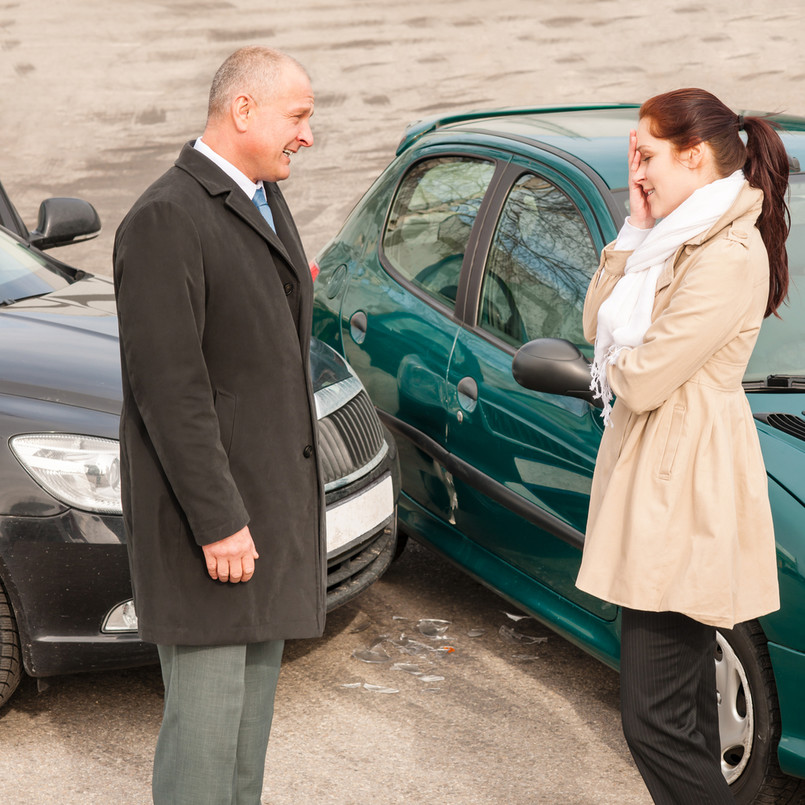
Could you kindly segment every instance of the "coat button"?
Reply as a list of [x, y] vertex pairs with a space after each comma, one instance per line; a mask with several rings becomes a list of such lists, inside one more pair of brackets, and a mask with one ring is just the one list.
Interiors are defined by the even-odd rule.
[[305, 458], [310, 458], [313, 453], [313, 446], [311, 445], [306, 445], [303, 451], [303, 454]]
[[284, 284], [284, 289], [286, 296], [288, 296], [293, 292], [294, 288], [293, 284], [289, 283]]

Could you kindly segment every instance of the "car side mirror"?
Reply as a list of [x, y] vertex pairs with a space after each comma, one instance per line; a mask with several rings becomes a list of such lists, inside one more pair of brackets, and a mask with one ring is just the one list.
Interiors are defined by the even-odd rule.
[[541, 392], [581, 398], [598, 407], [602, 407], [601, 401], [593, 398], [590, 388], [591, 379], [589, 362], [575, 345], [563, 339], [551, 338], [541, 338], [526, 343], [515, 354], [512, 366], [512, 372], [515, 380], [525, 388]]
[[37, 228], [29, 234], [29, 243], [33, 246], [42, 249], [88, 240], [97, 236], [101, 229], [101, 222], [97, 212], [91, 204], [83, 200], [74, 198], [49, 198], [40, 204]]

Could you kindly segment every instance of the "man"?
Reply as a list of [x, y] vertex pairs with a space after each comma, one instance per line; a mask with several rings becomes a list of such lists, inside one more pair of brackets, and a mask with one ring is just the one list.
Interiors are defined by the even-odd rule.
[[121, 224], [115, 240], [114, 273], [119, 319], [124, 398], [120, 429], [124, 516], [141, 638], [157, 644], [165, 686], [165, 709], [154, 762], [153, 793], [156, 804], [259, 803], [276, 685], [284, 639], [319, 636], [323, 631], [325, 586], [324, 501], [316, 454], [316, 415], [308, 368], [312, 310], [312, 282], [299, 235], [276, 183], [288, 177], [293, 156], [312, 143], [313, 94], [307, 73], [292, 58], [264, 47], [247, 47], [237, 51], [223, 63], [212, 82], [207, 125], [200, 139], [186, 145], [174, 166], [145, 191]]

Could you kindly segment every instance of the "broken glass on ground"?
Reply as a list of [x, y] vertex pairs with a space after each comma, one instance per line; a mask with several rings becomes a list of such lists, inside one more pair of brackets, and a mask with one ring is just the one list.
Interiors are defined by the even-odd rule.
[[345, 683], [340, 685], [341, 688], [350, 689], [360, 689], [372, 692], [384, 694], [392, 694], [399, 693], [398, 689], [367, 683], [356, 682], [354, 683]]
[[547, 642], [548, 638], [541, 633], [546, 629], [537, 621], [533, 618], [529, 617], [516, 617], [506, 613], [511, 618], [516, 621], [515, 625], [502, 625], [499, 630], [499, 636], [504, 642], [523, 645], [538, 644]]
[[420, 675], [423, 673], [419, 666], [414, 664], [401, 662], [397, 662], [391, 666], [392, 670], [400, 670], [416, 676]]
[[382, 644], [389, 639], [389, 634], [382, 634], [375, 638], [375, 639], [366, 649], [357, 649], [353, 651], [352, 656], [361, 661], [368, 663], [384, 663], [388, 662], [392, 659], [387, 652], [382, 648]]
[[417, 624], [418, 631], [423, 635], [432, 639], [439, 639], [447, 631], [452, 621], [436, 619], [420, 619]]
[[[446, 644], [446, 632], [451, 624], [449, 620], [428, 618], [416, 620], [393, 615], [395, 621], [408, 621], [416, 624], [418, 634], [432, 641], [430, 644], [411, 638], [404, 632], [400, 632], [398, 637], [393, 637], [389, 634], [377, 635], [369, 645], [352, 651], [352, 657], [365, 663], [384, 664], [392, 662], [395, 648], [400, 654], [415, 657], [417, 662], [395, 662], [390, 666], [392, 670], [402, 671], [414, 676], [427, 685], [444, 681], [445, 677], [431, 672], [427, 673], [422, 669], [433, 665], [436, 657], [455, 652], [455, 647]], [[350, 683], [340, 686], [346, 688], [362, 688], [368, 691], [380, 693], [399, 693], [398, 689], [364, 683]], [[363, 622], [359, 621], [354, 631], [363, 631]], [[439, 691], [439, 687], [426, 687], [425, 691]]]
[[350, 634], [359, 633], [368, 629], [372, 625], [372, 621], [368, 616], [362, 615], [356, 622], [352, 629], [350, 630]]
[[514, 621], [518, 621], [531, 618], [529, 616], [524, 614], [518, 613], [511, 613], [504, 610], [504, 614], [509, 618]]
[[391, 657], [382, 649], [355, 649], [352, 654], [353, 657], [363, 662], [382, 664], [390, 661]]
[[383, 694], [394, 694], [399, 693], [399, 690], [394, 688], [366, 683], [364, 683], [363, 688], [368, 691]]

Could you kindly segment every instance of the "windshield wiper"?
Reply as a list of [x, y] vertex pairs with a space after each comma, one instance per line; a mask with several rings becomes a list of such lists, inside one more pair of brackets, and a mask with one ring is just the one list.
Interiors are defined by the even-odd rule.
[[773, 391], [796, 390], [805, 390], [805, 375], [783, 374], [774, 374], [768, 376], [763, 380], [744, 381], [742, 385], [746, 391]]

